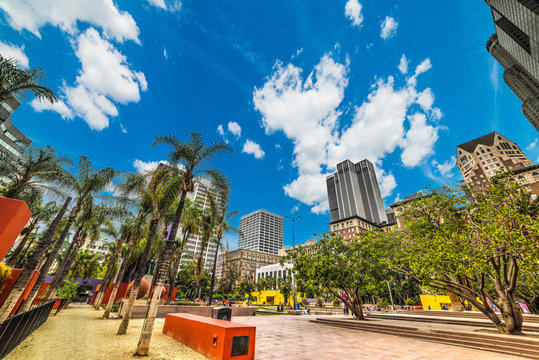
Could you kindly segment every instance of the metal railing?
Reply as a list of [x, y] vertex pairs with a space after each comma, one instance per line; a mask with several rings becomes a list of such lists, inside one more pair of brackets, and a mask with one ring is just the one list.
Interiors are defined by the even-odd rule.
[[36, 306], [25, 312], [10, 317], [0, 324], [0, 360], [8, 354], [26, 338], [42, 325], [47, 320], [53, 309], [56, 309], [55, 315], [66, 305], [66, 299], [55, 299], [40, 305]]

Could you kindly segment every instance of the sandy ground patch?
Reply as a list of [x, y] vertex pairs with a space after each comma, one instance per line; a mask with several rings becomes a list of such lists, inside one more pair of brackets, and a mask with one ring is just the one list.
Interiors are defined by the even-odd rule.
[[[87, 305], [71, 305], [68, 309], [63, 310], [56, 316], [52, 316], [37, 330], [8, 355], [4, 360], [76, 359], [93, 360], [91, 359], [117, 360], [126, 359], [133, 360], [141, 329], [144, 319], [131, 320], [127, 334], [119, 336], [115, 334], [121, 321], [115, 319], [105, 320], [101, 319], [102, 310], [98, 311]], [[162, 334], [163, 323], [156, 320], [150, 350], [150, 355], [144, 359], [161, 360], [177, 360], [204, 359], [206, 358], [171, 338]]]

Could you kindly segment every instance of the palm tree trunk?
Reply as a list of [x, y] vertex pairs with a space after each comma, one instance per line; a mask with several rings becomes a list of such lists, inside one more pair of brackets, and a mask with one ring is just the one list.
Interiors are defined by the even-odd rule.
[[105, 275], [99, 292], [94, 305], [94, 309], [98, 310], [101, 305], [106, 289], [110, 285], [111, 279], [113, 275], [113, 271], [116, 263], [119, 257], [121, 252], [121, 248], [123, 244], [123, 240], [124, 239], [120, 238], [117, 243], [115, 249], [114, 255], [108, 265], [106, 274]]
[[117, 332], [117, 335], [122, 335], [126, 333], [131, 315], [134, 305], [140, 286], [141, 281], [146, 271], [147, 267], [149, 252], [151, 248], [153, 240], [157, 231], [157, 226], [159, 222], [159, 218], [152, 220], [150, 227], [150, 231], [145, 248], [135, 272], [135, 277], [133, 286], [130, 293], [128, 302], [125, 310], [122, 316], [122, 321]]
[[23, 238], [16, 247], [11, 254], [8, 255], [5, 262], [8, 266], [13, 267], [17, 261], [29, 238], [34, 229], [38, 222], [34, 219], [27, 228], [27, 232]]
[[175, 242], [174, 239], [169, 237], [166, 243], [159, 269], [157, 273], [157, 279], [156, 283], [146, 317], [139, 340], [136, 355], [147, 355], [148, 353], [155, 320], [162, 291], [170, 264]]
[[114, 282], [114, 286], [102, 318], [107, 319], [109, 318], [112, 307], [122, 279], [124, 275], [127, 268], [127, 262], [131, 255], [132, 250], [134, 246], [132, 242], [123, 260]]
[[176, 276], [177, 276], [183, 252], [183, 249], [186, 243], [186, 240], [189, 234], [189, 230], [188, 230], [184, 232], [184, 234], [181, 246], [180, 244], [178, 253], [177, 253], [171, 270], [172, 272], [172, 277], [170, 283], [169, 289], [167, 294], [166, 305], [170, 304], [174, 286], [175, 284]]
[[65, 253], [64, 257], [58, 268], [52, 281], [48, 288], [44, 298], [49, 299], [53, 298], [56, 294], [56, 292], [62, 284], [62, 282], [69, 272], [69, 271], [77, 253], [79, 248], [85, 237], [86, 233], [82, 231], [82, 227], [80, 225], [73, 237], [72, 241], [69, 247]]
[[25, 248], [20, 255], [17, 260], [13, 267], [16, 268], [22, 268], [25, 262], [24, 260], [28, 252], [31, 247], [35, 242], [35, 239], [31, 239], [28, 243]]
[[51, 225], [43, 237], [38, 243], [35, 250], [23, 269], [19, 277], [5, 301], [0, 309], [0, 322], [3, 322], [9, 315], [13, 307], [24, 290], [38, 264], [51, 244], [52, 238], [66, 210], [69, 203], [67, 200], [64, 205], [51, 224]]
[[217, 247], [216, 252], [214, 258], [212, 273], [210, 288], [209, 298], [208, 302], [211, 307], [214, 287], [215, 282], [216, 268], [216, 264], [217, 262], [219, 249], [221, 241], [220, 237], [218, 237]]
[[[58, 240], [56, 242], [51, 252], [47, 255], [46, 260], [44, 264], [40, 270], [40, 274], [34, 286], [22, 308], [23, 311], [26, 311], [30, 309], [31, 305], [34, 300], [46, 277], [50, 269], [56, 260], [56, 258], [69, 232], [69, 230], [74, 220], [75, 219], [70, 217]], [[71, 198], [67, 199], [65, 204], [69, 204]]]

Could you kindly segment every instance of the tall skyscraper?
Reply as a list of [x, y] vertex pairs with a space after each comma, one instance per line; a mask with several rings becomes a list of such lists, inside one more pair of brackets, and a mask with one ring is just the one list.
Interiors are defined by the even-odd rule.
[[356, 164], [347, 159], [337, 165], [337, 172], [331, 175], [326, 178], [331, 223], [333, 223], [356, 216], [368, 221], [372, 224], [377, 225], [387, 223], [388, 221], [373, 164], [366, 159]]
[[283, 217], [262, 209], [260, 209], [244, 216], [240, 220], [240, 233], [238, 245], [238, 249], [244, 249], [257, 251], [272, 254], [278, 254], [278, 250], [283, 247]]
[[487, 42], [487, 49], [505, 70], [503, 77], [505, 82], [523, 103], [522, 110], [525, 116], [539, 132], [539, 30], [539, 1], [535, 0], [485, 0], [491, 9], [496, 31]]
[[[222, 205], [218, 194], [215, 194], [212, 190], [212, 185], [210, 179], [200, 177], [196, 178], [194, 188], [192, 192], [188, 193], [187, 197], [196, 204], [196, 205], [201, 212], [205, 211], [210, 205], [210, 194], [213, 194], [215, 202], [217, 206]], [[186, 245], [182, 254], [181, 263], [184, 264], [196, 258], [201, 251], [202, 235], [201, 233], [189, 235]], [[203, 262], [205, 268], [212, 268], [217, 247], [214, 241], [210, 241], [206, 248], [202, 249], [203, 253]], [[181, 230], [177, 235], [181, 237]]]
[[26, 148], [30, 145], [31, 141], [12, 124], [10, 117], [11, 115], [20, 104], [14, 99], [8, 99], [8, 100], [0, 102], [0, 151], [8, 154], [14, 157], [20, 157], [24, 152]]
[[490, 178], [498, 174], [508, 172], [513, 172], [516, 179], [525, 191], [533, 193], [539, 193], [539, 173], [538, 166], [533, 164], [526, 156], [517, 144], [496, 132], [494, 132], [457, 146], [457, 166], [463, 178], [467, 185], [478, 190], [483, 190], [490, 185]]

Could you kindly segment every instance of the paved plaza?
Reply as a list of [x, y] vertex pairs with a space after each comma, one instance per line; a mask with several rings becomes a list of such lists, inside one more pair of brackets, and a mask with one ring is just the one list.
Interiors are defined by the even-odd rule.
[[[366, 359], [370, 360], [385, 359], [392, 360], [396, 359], [407, 360], [417, 359], [428, 360], [438, 359], [451, 360], [482, 360], [523, 359], [523, 358], [435, 343], [414, 340], [408, 338], [326, 326], [309, 322], [309, 320], [323, 316], [257, 316], [232, 319], [237, 322], [257, 326], [256, 351], [256, 360], [277, 359], [291, 359], [304, 360], [322, 359], [327, 360], [336, 359]], [[325, 316], [334, 319], [338, 316]]]

